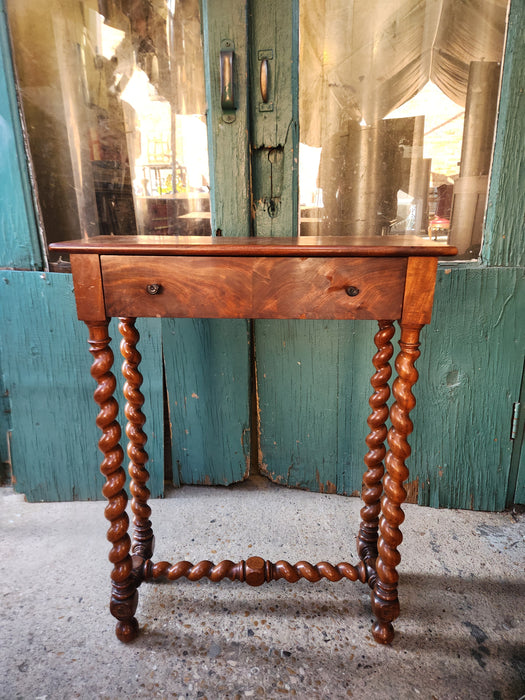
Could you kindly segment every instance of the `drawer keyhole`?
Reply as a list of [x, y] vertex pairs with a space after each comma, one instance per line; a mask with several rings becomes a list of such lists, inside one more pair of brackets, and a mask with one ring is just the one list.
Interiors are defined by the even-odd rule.
[[349, 286], [346, 288], [346, 292], [348, 296], [353, 297], [357, 296], [360, 292], [360, 291], [357, 287], [353, 286]]
[[154, 284], [149, 284], [146, 286], [146, 290], [148, 294], [152, 295], [156, 295], [160, 293], [161, 291], [161, 286], [160, 284], [152, 283]]

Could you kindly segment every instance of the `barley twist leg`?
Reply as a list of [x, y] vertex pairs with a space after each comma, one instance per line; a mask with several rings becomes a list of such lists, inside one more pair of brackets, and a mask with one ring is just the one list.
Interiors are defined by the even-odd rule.
[[367, 565], [369, 586], [373, 587], [376, 579], [375, 568], [375, 561], [377, 557], [377, 545], [379, 518], [381, 509], [382, 481], [386, 451], [385, 444], [387, 436], [386, 422], [389, 414], [387, 402], [390, 396], [389, 382], [392, 372], [390, 363], [393, 353], [392, 338], [394, 334], [394, 326], [392, 321], [379, 321], [379, 329], [374, 338], [377, 351], [372, 361], [376, 370], [370, 381], [374, 391], [369, 401], [372, 412], [367, 421], [370, 431], [366, 439], [368, 451], [364, 459], [367, 470], [363, 476], [362, 499], [365, 505], [361, 510], [361, 521], [357, 543], [358, 556]]
[[148, 459], [148, 455], [144, 448], [147, 438], [143, 429], [146, 419], [142, 411], [144, 397], [140, 389], [143, 379], [139, 369], [141, 356], [136, 347], [140, 337], [135, 325], [136, 318], [120, 318], [119, 329], [122, 336], [120, 348], [124, 361], [122, 367], [122, 371], [125, 381], [123, 392], [126, 400], [125, 413], [127, 419], [126, 434], [129, 440], [127, 449], [127, 453], [130, 460], [128, 468], [131, 479], [130, 491], [133, 497], [131, 507], [134, 516], [133, 521], [134, 528], [132, 550], [133, 554], [144, 560], [152, 557], [154, 548], [154, 537], [150, 519], [151, 509], [148, 504], [150, 492], [146, 485], [150, 475], [145, 467]]
[[414, 430], [409, 414], [416, 404], [411, 390], [419, 376], [414, 364], [419, 356], [419, 334], [422, 326], [405, 326], [401, 325], [400, 351], [395, 364], [398, 375], [393, 385], [393, 391], [395, 402], [390, 411], [391, 427], [388, 433], [389, 452], [386, 457], [386, 474], [383, 481], [384, 494], [381, 505], [381, 514], [379, 526], [378, 555], [376, 563], [377, 578], [372, 595], [372, 608], [377, 620], [371, 629], [376, 642], [389, 643], [393, 640], [394, 634], [392, 623], [399, 615], [399, 605], [397, 587], [399, 576], [396, 568], [399, 564], [401, 558], [397, 548], [402, 543], [402, 535], [399, 528], [405, 518], [401, 506], [407, 495], [402, 483], [410, 476], [405, 463], [411, 451], [406, 437]]
[[116, 631], [117, 637], [122, 641], [128, 642], [134, 638], [138, 630], [138, 623], [134, 616], [138, 601], [137, 584], [132, 572], [132, 562], [130, 554], [130, 539], [128, 534], [129, 520], [126, 512], [127, 496], [125, 489], [126, 474], [122, 467], [123, 453], [120, 443], [121, 431], [117, 420], [118, 404], [113, 395], [115, 390], [116, 382], [111, 370], [113, 363], [113, 353], [109, 346], [108, 322], [88, 323], [90, 351], [93, 357], [91, 373], [97, 383], [94, 398], [100, 409], [95, 423], [102, 432], [98, 445], [104, 456], [100, 468], [106, 479], [102, 492], [108, 501], [105, 511], [105, 516], [110, 523], [107, 538], [112, 546], [108, 557], [113, 566], [111, 575], [112, 589], [110, 604], [110, 611], [117, 620]]

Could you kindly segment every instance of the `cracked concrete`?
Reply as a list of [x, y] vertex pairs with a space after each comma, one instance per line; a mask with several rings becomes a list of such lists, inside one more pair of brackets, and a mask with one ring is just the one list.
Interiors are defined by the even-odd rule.
[[[0, 490], [0, 593], [2, 601], [0, 636], [0, 697], [9, 700], [79, 698], [279, 698], [287, 695], [302, 698], [411, 698], [516, 700], [525, 694], [525, 544], [525, 516], [435, 509], [406, 505], [400, 571], [401, 616], [396, 623], [396, 639], [391, 647], [376, 646], [370, 633], [371, 618], [367, 586], [357, 583], [273, 583], [254, 589], [242, 584], [200, 582], [148, 583], [141, 587], [138, 614], [142, 635], [129, 646], [114, 639], [114, 621], [107, 610], [110, 569], [102, 503], [29, 504], [5, 487]], [[273, 560], [356, 561], [354, 541], [361, 507], [358, 499], [288, 490], [258, 478], [230, 488], [185, 487], [152, 504], [157, 542], [155, 560], [243, 559], [255, 554]]]

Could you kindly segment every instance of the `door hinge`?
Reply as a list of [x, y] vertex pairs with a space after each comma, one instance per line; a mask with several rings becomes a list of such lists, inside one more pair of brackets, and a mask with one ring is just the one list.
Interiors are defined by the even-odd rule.
[[517, 436], [518, 426], [520, 413], [521, 403], [516, 401], [513, 405], [512, 419], [511, 424], [511, 430], [510, 439], [515, 440]]

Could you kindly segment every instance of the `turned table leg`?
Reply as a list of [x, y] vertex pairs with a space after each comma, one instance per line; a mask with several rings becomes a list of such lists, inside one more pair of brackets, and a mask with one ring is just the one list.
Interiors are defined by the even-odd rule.
[[366, 565], [369, 585], [373, 588], [375, 581], [375, 561], [377, 557], [377, 546], [379, 517], [381, 509], [382, 481], [386, 451], [385, 444], [387, 436], [386, 422], [389, 414], [387, 402], [390, 396], [389, 382], [392, 372], [390, 363], [393, 353], [392, 338], [394, 334], [394, 326], [392, 321], [379, 321], [379, 330], [375, 335], [374, 340], [377, 350], [372, 361], [376, 371], [370, 380], [374, 391], [369, 401], [372, 412], [367, 421], [370, 431], [366, 439], [366, 443], [369, 449], [364, 459], [367, 469], [363, 476], [362, 499], [365, 505], [361, 510], [361, 522], [357, 542], [357, 551], [360, 558]]
[[122, 467], [123, 453], [120, 443], [121, 431], [117, 420], [118, 404], [113, 395], [115, 390], [116, 382], [111, 370], [113, 363], [113, 354], [109, 345], [108, 320], [100, 322], [88, 322], [90, 351], [93, 357], [91, 374], [98, 383], [93, 396], [100, 409], [96, 422], [102, 433], [98, 446], [104, 456], [100, 468], [107, 480], [102, 491], [108, 502], [105, 511], [105, 517], [111, 523], [106, 536], [112, 545], [108, 558], [113, 565], [111, 576], [112, 586], [110, 609], [113, 616], [117, 618], [116, 633], [119, 640], [129, 642], [137, 635], [138, 623], [134, 616], [138, 601], [137, 582], [132, 570], [132, 560], [130, 554], [130, 539], [128, 534], [129, 520], [126, 510], [127, 496], [125, 489], [126, 475]]
[[397, 548], [402, 543], [402, 535], [399, 527], [405, 518], [401, 506], [407, 495], [402, 483], [410, 476], [405, 461], [411, 453], [407, 438], [414, 427], [408, 415], [415, 405], [412, 389], [419, 375], [414, 365], [419, 355], [419, 335], [422, 325], [408, 326], [401, 324], [400, 350], [395, 364], [398, 375], [393, 385], [393, 393], [395, 402], [390, 411], [391, 427], [388, 433], [389, 450], [385, 461], [387, 473], [383, 480], [383, 494], [379, 526], [378, 557], [376, 561], [377, 578], [372, 593], [372, 608], [377, 620], [371, 629], [376, 642], [389, 643], [393, 640], [394, 634], [392, 623], [399, 615], [399, 605], [397, 587], [399, 577], [396, 568], [399, 564], [401, 558]]
[[119, 330], [123, 338], [120, 347], [124, 361], [122, 367], [122, 371], [125, 381], [123, 392], [126, 400], [125, 413], [127, 419], [126, 434], [129, 441], [127, 449], [127, 453], [130, 460], [128, 470], [131, 478], [130, 491], [133, 497], [131, 505], [134, 527], [132, 549], [132, 553], [139, 558], [138, 565], [141, 566], [141, 561], [152, 558], [154, 547], [154, 537], [150, 519], [151, 509], [148, 504], [150, 492], [146, 485], [150, 475], [145, 467], [148, 460], [148, 455], [144, 448], [147, 438], [143, 429], [146, 419], [142, 411], [144, 397], [140, 389], [143, 379], [139, 369], [141, 356], [136, 347], [140, 337], [135, 325], [136, 318], [120, 318]]

